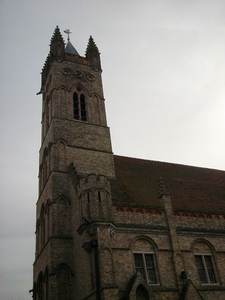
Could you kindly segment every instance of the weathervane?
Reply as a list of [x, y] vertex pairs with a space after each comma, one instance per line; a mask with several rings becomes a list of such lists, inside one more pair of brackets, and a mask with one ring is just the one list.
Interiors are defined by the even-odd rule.
[[67, 34], [67, 40], [69, 41], [70, 40], [69, 35], [70, 34], [73, 32], [70, 32], [70, 29], [65, 29], [64, 32], [65, 33]]

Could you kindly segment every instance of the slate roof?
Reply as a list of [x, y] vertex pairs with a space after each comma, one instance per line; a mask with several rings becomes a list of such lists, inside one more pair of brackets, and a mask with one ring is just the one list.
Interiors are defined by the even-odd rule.
[[70, 41], [69, 39], [65, 48], [65, 52], [71, 54], [78, 55], [79, 57], [79, 54]]
[[142, 207], [157, 209], [162, 209], [159, 197], [159, 178], [161, 177], [170, 195], [172, 204], [174, 210], [180, 211], [221, 214], [225, 213], [225, 171], [196, 167], [170, 163], [161, 162], [125, 157], [115, 155], [114, 158], [116, 174], [116, 180], [111, 180], [111, 185], [113, 205], [121, 206]]

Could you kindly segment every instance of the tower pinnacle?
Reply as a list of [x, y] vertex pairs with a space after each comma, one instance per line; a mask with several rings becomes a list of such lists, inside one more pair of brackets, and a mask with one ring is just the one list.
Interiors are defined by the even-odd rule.
[[50, 52], [52, 56], [56, 58], [60, 57], [63, 58], [64, 56], [64, 51], [65, 53], [64, 46], [64, 41], [60, 31], [57, 25], [55, 29], [55, 30], [51, 39], [50, 48]]
[[93, 66], [97, 66], [101, 67], [100, 58], [100, 53], [97, 46], [96, 45], [92, 37], [93, 36], [90, 36], [87, 47], [86, 52], [86, 58], [89, 59]]

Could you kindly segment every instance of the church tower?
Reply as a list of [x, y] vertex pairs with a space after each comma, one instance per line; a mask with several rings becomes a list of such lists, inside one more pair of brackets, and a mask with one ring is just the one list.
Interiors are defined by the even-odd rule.
[[108, 229], [112, 217], [111, 208], [111, 197], [109, 180], [115, 177], [114, 165], [109, 128], [107, 126], [101, 72], [100, 53], [92, 37], [89, 38], [85, 56], [80, 56], [69, 40], [69, 30], [66, 47], [58, 26], [55, 28], [50, 44], [50, 50], [42, 71], [42, 83], [41, 87], [42, 101], [42, 132], [39, 162], [39, 195], [36, 212], [36, 249], [34, 267], [34, 274], [33, 297], [37, 300], [53, 299], [57, 300], [84, 299], [84, 294], [91, 296], [85, 299], [99, 299], [99, 266], [97, 249], [98, 245], [98, 224], [103, 224]]
[[36, 249], [33, 273], [33, 300], [119, 300], [206, 299], [225, 299], [225, 272], [224, 268], [225, 254], [225, 212], [224, 208], [225, 190], [225, 172], [221, 171], [119, 156], [112, 154], [110, 133], [107, 125], [101, 75], [100, 53], [92, 37], [89, 38], [85, 56], [80, 56], [69, 39], [69, 29], [64, 32], [68, 34], [68, 40], [66, 46], [57, 26], [50, 41], [50, 50], [42, 71], [42, 133], [40, 153], [39, 180], [39, 194], [36, 210]]

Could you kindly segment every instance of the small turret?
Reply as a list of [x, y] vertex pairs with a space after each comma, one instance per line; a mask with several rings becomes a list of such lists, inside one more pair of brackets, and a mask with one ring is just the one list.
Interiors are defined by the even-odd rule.
[[86, 58], [90, 61], [91, 65], [95, 66], [96, 68], [101, 69], [100, 54], [100, 53], [92, 37], [93, 36], [90, 36], [86, 51]]
[[82, 212], [81, 210], [83, 220], [89, 220], [90, 222], [94, 221], [105, 220], [111, 220], [111, 197], [110, 186], [109, 182], [105, 176], [97, 174], [90, 174], [80, 180], [77, 186], [78, 195], [81, 202], [81, 206]]

